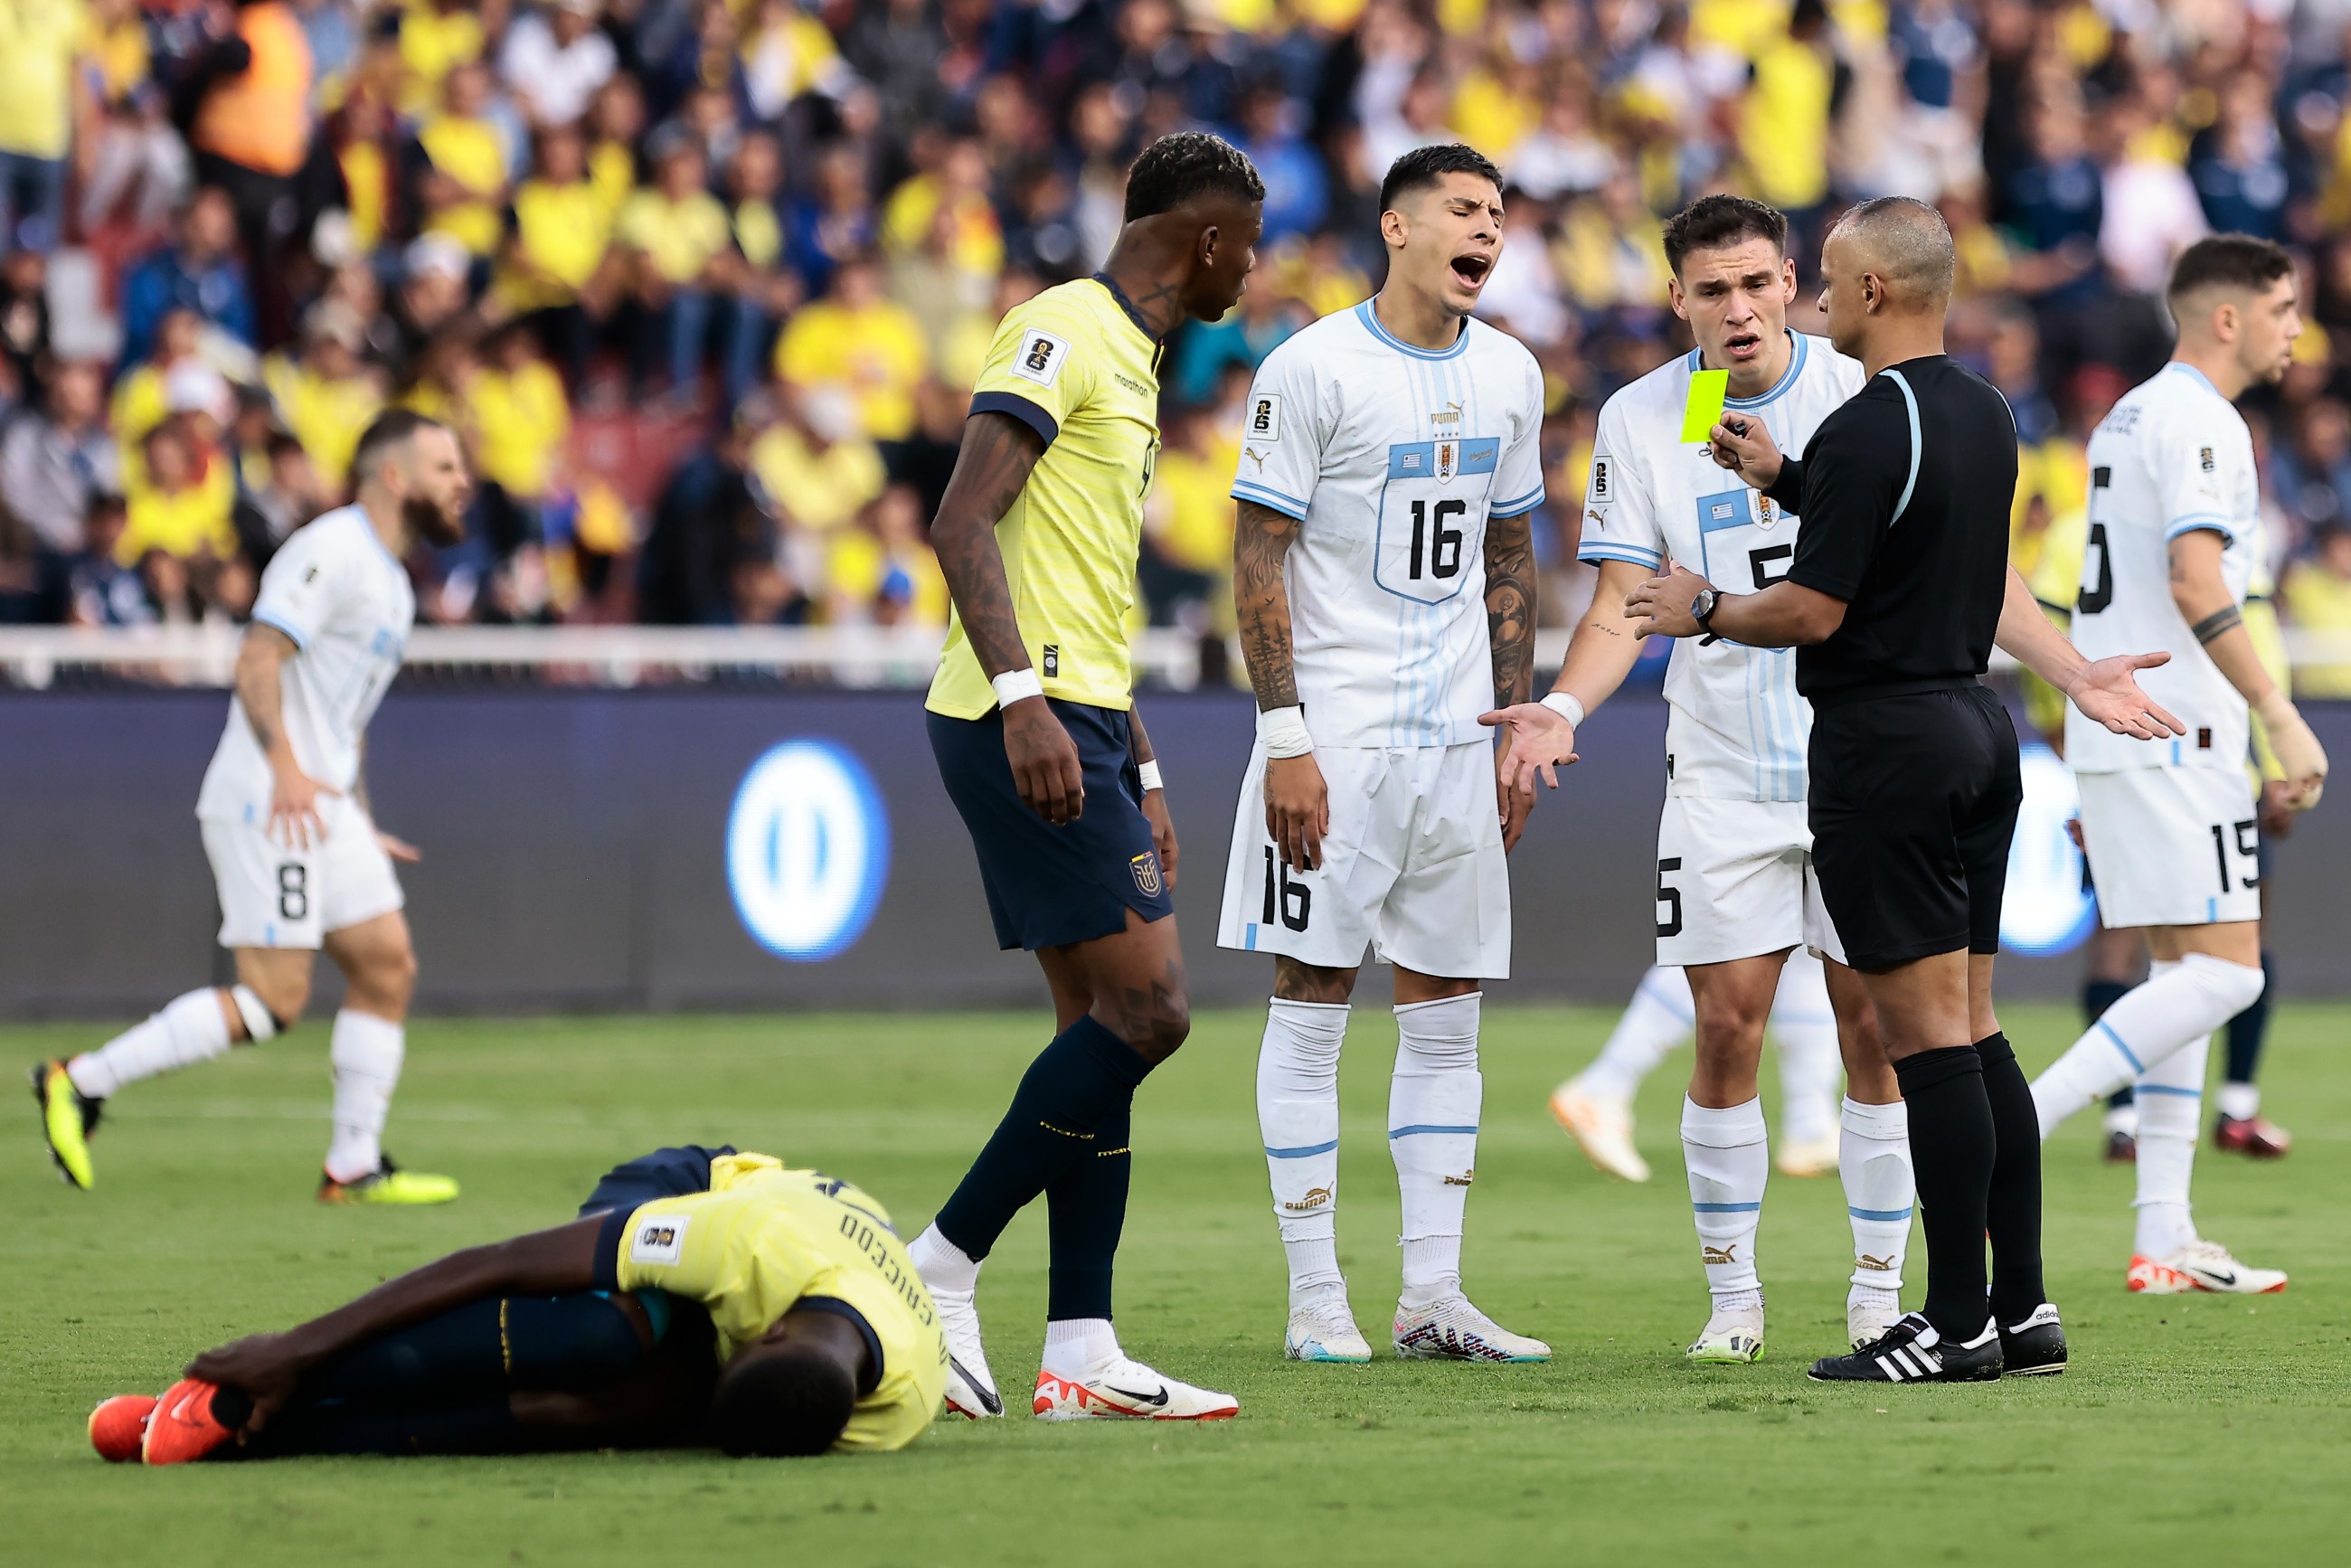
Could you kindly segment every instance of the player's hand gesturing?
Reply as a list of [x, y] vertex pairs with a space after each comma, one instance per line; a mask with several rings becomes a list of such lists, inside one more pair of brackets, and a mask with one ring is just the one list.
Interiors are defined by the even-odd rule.
[[308, 849], [315, 840], [322, 841], [327, 835], [319, 803], [320, 796], [337, 796], [342, 792], [309, 778], [290, 761], [273, 767], [274, 784], [266, 831], [272, 837], [282, 835], [281, 841], [290, 848]]
[[240, 1432], [240, 1437], [264, 1429], [271, 1415], [284, 1406], [296, 1391], [302, 1370], [298, 1358], [287, 1352], [283, 1333], [263, 1333], [199, 1354], [185, 1369], [186, 1376], [240, 1390], [252, 1400], [253, 1413]]
[[1021, 801], [1057, 826], [1077, 820], [1081, 814], [1083, 800], [1082, 770], [1076, 747], [1043, 696], [1029, 696], [1002, 709], [1005, 747]]
[[2144, 740], [2187, 735], [2181, 722], [2146, 695], [2136, 681], [2136, 671], [2160, 666], [2170, 660], [2168, 652], [2117, 655], [2086, 664], [2068, 685], [2064, 694], [2085, 716], [2099, 723], [2113, 733]]
[[1322, 841], [1330, 829], [1330, 814], [1327, 785], [1311, 753], [1267, 760], [1263, 787], [1268, 832], [1287, 865], [1301, 872], [1318, 869], [1322, 862]]
[[1506, 744], [1498, 762], [1498, 784], [1507, 792], [1525, 795], [1531, 802], [1537, 776], [1547, 788], [1558, 788], [1556, 768], [1577, 762], [1574, 729], [1562, 712], [1540, 703], [1525, 703], [1483, 713], [1479, 723], [1505, 732]]

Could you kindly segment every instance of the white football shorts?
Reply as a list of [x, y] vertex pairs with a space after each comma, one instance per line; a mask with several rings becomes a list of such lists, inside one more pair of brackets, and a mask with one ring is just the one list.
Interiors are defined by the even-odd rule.
[[1285, 866], [1267, 832], [1262, 789], [1266, 760], [1261, 746], [1253, 751], [1238, 800], [1218, 936], [1221, 946], [1284, 955], [1318, 967], [1352, 967], [1363, 964], [1367, 946], [1379, 960], [1445, 978], [1499, 979], [1508, 977], [1511, 950], [1509, 883], [1496, 800], [1494, 747], [1484, 739], [1453, 746], [1404, 748], [1331, 747], [1313, 753], [1327, 786], [1331, 819], [1320, 868], [1301, 874]]
[[2101, 918], [2108, 928], [2219, 924], [2260, 918], [2256, 795], [2249, 774], [2242, 768], [2154, 767], [2078, 776], [2079, 816]]
[[1805, 804], [1668, 795], [1664, 803], [1658, 838], [1656, 901], [1657, 963], [1679, 967], [1723, 962], [1802, 946], [1843, 964], [1845, 951], [1821, 898], [1811, 854], [1812, 838]]
[[343, 930], [402, 907], [405, 900], [391, 860], [379, 842], [369, 814], [345, 796], [321, 796], [319, 810], [328, 831], [323, 839], [314, 836], [308, 849], [289, 846], [266, 834], [259, 822], [204, 820], [200, 824], [224, 918], [217, 940], [223, 947], [319, 949], [325, 933]]

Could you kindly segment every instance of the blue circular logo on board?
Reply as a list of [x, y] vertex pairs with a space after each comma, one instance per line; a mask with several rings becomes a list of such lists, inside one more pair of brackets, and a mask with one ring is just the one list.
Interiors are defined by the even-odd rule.
[[2087, 937], [2096, 919], [2095, 897], [2084, 885], [2084, 859], [2066, 831], [2066, 822], [2078, 812], [2078, 794], [2073, 773], [2048, 746], [2027, 742], [2019, 754], [2023, 799], [2010, 852], [2001, 932], [2004, 946], [2025, 956], [2053, 956], [2072, 950]]
[[754, 762], [738, 786], [729, 815], [726, 847], [728, 884], [737, 915], [747, 933], [765, 948], [789, 960], [810, 962], [831, 958], [855, 943], [870, 923], [887, 879], [890, 844], [886, 806], [869, 772], [852, 752], [831, 741], [804, 738], [778, 744]]

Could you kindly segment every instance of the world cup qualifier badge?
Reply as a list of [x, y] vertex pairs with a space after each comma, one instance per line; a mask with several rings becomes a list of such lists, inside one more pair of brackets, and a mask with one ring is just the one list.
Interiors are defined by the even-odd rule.
[[1159, 864], [1155, 852], [1147, 851], [1130, 859], [1130, 870], [1136, 887], [1145, 896], [1158, 896], [1163, 885]]

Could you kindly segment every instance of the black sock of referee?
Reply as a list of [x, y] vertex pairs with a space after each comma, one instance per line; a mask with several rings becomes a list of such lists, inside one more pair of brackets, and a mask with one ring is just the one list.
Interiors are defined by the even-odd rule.
[[1990, 1304], [1998, 1322], [2012, 1325], [2028, 1316], [2046, 1300], [2041, 1245], [2042, 1218], [2041, 1137], [2038, 1118], [2029, 1083], [2003, 1032], [1975, 1042], [1997, 1142], [1986, 1207], [1991, 1260]]
[[1928, 1291], [1923, 1311], [1940, 1335], [1960, 1342], [1973, 1341], [1983, 1329], [1988, 1297], [1984, 1241], [1988, 1197], [1995, 1150], [1995, 1131], [1980, 1060], [1972, 1045], [1920, 1051], [1893, 1063], [1907, 1109], [1910, 1145], [1923, 1230], [1928, 1250]]
[[1028, 1069], [1000, 1124], [935, 1221], [941, 1234], [973, 1260], [985, 1259], [1009, 1219], [1082, 1156], [1092, 1157], [1106, 1126], [1124, 1127], [1126, 1107], [1152, 1065], [1104, 1025], [1087, 1015], [1056, 1036]]
[[1112, 1318], [1113, 1267], [1125, 1218], [1131, 1173], [1131, 1104], [1124, 1104], [1098, 1125], [1094, 1144], [1046, 1187], [1050, 1218], [1049, 1322]]

